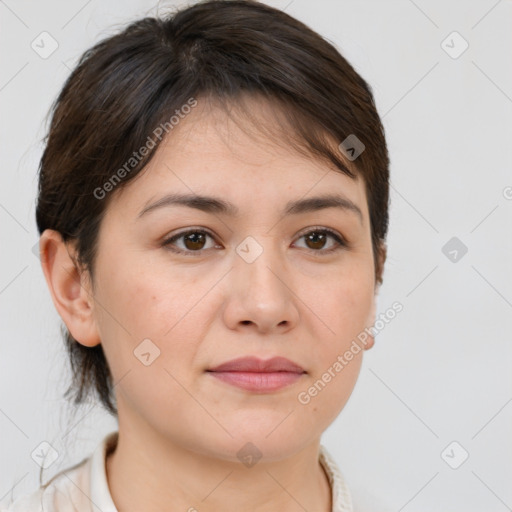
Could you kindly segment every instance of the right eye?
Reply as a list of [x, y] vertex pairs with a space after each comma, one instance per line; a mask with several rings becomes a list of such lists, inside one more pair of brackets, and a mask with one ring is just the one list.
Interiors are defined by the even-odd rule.
[[[204, 245], [207, 237], [214, 239], [213, 236], [209, 232], [202, 229], [190, 229], [173, 235], [162, 242], [162, 246], [168, 248], [172, 251], [180, 254], [184, 254], [190, 256], [200, 255], [204, 249]], [[171, 247], [176, 241], [182, 239], [186, 247], [182, 248]], [[197, 253], [199, 254], [192, 254]]]

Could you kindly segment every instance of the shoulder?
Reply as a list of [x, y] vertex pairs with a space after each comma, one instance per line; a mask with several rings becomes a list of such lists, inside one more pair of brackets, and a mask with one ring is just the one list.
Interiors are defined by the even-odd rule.
[[88, 474], [90, 459], [86, 458], [79, 463], [58, 473], [45, 484], [34, 491], [20, 496], [10, 503], [4, 502], [0, 503], [0, 512], [81, 512], [90, 510], [90, 503], [87, 498], [89, 482], [88, 481]]
[[73, 466], [61, 471], [52, 477], [48, 482], [32, 493], [20, 496], [11, 503], [0, 502], [0, 512], [117, 512], [109, 491], [105, 469], [105, 457], [110, 450], [114, 449], [117, 443], [118, 431], [113, 431], [106, 435], [98, 445], [92, 454]]
[[0, 504], [0, 512], [20, 512], [24, 511], [29, 512], [36, 512], [43, 511], [43, 504], [42, 499], [43, 491], [41, 487], [38, 490], [30, 494], [27, 494], [19, 497], [13, 502], [9, 505], [5, 503]]

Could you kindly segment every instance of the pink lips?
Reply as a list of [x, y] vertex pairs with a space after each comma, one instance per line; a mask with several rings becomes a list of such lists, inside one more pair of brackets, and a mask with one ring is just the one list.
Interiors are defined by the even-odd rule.
[[222, 364], [207, 371], [213, 376], [225, 382], [249, 391], [268, 392], [276, 391], [295, 382], [301, 378], [306, 372], [302, 367], [283, 357], [276, 357], [265, 361], [255, 357], [243, 357]]

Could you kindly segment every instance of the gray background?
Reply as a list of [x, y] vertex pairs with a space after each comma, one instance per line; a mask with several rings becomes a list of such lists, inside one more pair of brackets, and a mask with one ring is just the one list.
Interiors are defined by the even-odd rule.
[[[512, 508], [512, 343], [512, 221], [512, 3], [508, 1], [336, 1], [277, 0], [265, 2], [298, 17], [333, 42], [371, 85], [385, 126], [391, 159], [392, 188], [388, 262], [379, 299], [379, 313], [398, 300], [405, 309], [377, 336], [375, 348], [366, 353], [360, 378], [348, 405], [322, 438], [344, 473], [359, 511], [504, 511]], [[1, 148], [0, 227], [2, 263], [0, 267], [1, 349], [0, 368], [0, 499], [36, 489], [40, 471], [30, 454], [43, 441], [48, 441], [59, 451], [59, 459], [45, 471], [43, 480], [86, 456], [116, 423], [92, 403], [71, 415], [62, 394], [70, 377], [59, 332], [60, 320], [54, 308], [37, 258], [31, 250], [38, 239], [34, 216], [37, 185], [36, 172], [45, 132], [44, 117], [82, 51], [127, 21], [158, 11], [154, 2], [142, 0], [100, 2], [96, 0], [44, 1], [0, 0], [0, 68]], [[59, 45], [47, 59], [32, 50], [31, 43], [42, 45], [40, 33], [45, 30]], [[450, 467], [458, 464], [466, 451], [470, 457], [456, 469]], [[442, 249], [455, 236], [455, 246]], [[176, 3], [160, 2], [159, 10]], [[463, 39], [470, 45], [461, 55]], [[51, 49], [49, 38], [43, 47]]]

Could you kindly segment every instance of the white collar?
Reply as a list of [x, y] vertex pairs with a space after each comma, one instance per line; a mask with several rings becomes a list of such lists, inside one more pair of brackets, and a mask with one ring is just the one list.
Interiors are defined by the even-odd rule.
[[118, 435], [118, 431], [113, 431], [106, 435], [101, 442], [96, 448], [93, 453], [90, 460], [89, 476], [90, 488], [90, 497], [92, 504], [96, 506], [101, 512], [118, 512], [112, 499], [108, 485], [106, 470], [106, 458], [107, 452], [117, 444]]

